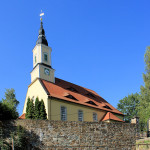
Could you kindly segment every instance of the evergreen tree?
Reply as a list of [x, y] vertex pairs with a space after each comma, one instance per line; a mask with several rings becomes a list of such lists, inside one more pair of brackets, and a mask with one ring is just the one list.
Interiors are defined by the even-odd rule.
[[34, 118], [36, 119], [40, 119], [40, 109], [41, 101], [40, 103], [38, 96], [35, 101], [35, 109], [34, 114], [35, 114]]
[[138, 108], [139, 108], [139, 114], [138, 112], [140, 119], [140, 123], [143, 127], [144, 128], [146, 129], [147, 120], [150, 118], [150, 47], [148, 47], [144, 56], [145, 63], [146, 65], [145, 69], [145, 73], [143, 73], [144, 86], [141, 86], [141, 89], [140, 94], [141, 92], [140, 104]]
[[40, 111], [40, 119], [45, 120], [47, 119], [47, 116], [45, 108], [44, 102], [45, 101], [41, 100]]
[[30, 98], [28, 98], [26, 110], [26, 119], [43, 119], [41, 120], [47, 119], [47, 115], [45, 107], [44, 102], [42, 99], [40, 102], [37, 96], [35, 103], [35, 106], [32, 99], [31, 101]]
[[34, 104], [32, 98], [30, 101], [30, 98], [28, 98], [26, 110], [26, 119], [34, 119]]
[[30, 119], [29, 109], [30, 107], [30, 99], [29, 96], [27, 100], [26, 113], [25, 118], [28, 119]]

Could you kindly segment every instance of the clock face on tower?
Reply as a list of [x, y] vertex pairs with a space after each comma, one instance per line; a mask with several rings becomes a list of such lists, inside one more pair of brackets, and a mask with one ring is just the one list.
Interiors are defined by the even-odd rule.
[[46, 75], [50, 75], [50, 70], [46, 68], [45, 67], [44, 72]]

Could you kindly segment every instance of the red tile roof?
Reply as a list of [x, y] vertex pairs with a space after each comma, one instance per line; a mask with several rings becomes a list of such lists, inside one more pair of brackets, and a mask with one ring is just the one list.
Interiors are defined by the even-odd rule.
[[107, 112], [107, 113], [101, 121], [112, 120], [118, 121], [121, 122], [125, 122], [114, 115], [110, 112]]
[[21, 115], [18, 119], [25, 119], [25, 113]]
[[[48, 81], [42, 79], [38, 79], [40, 80], [43, 87], [46, 91], [49, 96], [53, 97], [67, 101], [79, 104], [84, 105], [95, 108], [111, 112], [123, 115], [123, 114], [111, 105], [105, 100], [95, 92], [92, 90], [79, 86], [69, 82], [63, 80], [58, 78], [55, 78], [55, 83], [52, 83]], [[90, 101], [91, 101], [97, 105], [86, 103]], [[73, 96], [75, 99], [69, 97]], [[67, 96], [70, 95], [72, 96]]]

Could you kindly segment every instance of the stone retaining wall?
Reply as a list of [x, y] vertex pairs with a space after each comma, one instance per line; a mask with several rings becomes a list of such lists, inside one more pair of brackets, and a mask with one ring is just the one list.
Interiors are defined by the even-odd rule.
[[102, 122], [98, 123], [88, 122], [78, 122], [64, 121], [66, 122], [58, 121], [54, 121], [32, 120], [18, 120], [14, 123], [17, 125], [20, 125], [24, 127], [28, 132], [28, 136], [30, 140], [30, 145], [32, 145], [32, 147], [37, 147], [44, 150], [49, 149], [47, 150], [54, 149], [72, 149], [76, 150], [80, 149], [91, 150], [97, 149], [102, 150], [134, 150], [135, 148], [136, 136], [136, 125], [132, 124], [124, 123], [108, 123]]

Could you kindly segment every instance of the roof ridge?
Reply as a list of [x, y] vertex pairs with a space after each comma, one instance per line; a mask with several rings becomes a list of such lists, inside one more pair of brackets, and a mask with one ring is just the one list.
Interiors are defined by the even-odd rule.
[[[47, 94], [53, 97], [62, 99], [63, 100], [68, 100], [64, 97], [64, 93], [68, 93], [69, 94], [76, 98], [79, 102], [79, 104], [81, 104], [92, 107], [99, 109], [104, 110], [108, 112], [114, 112], [112, 113], [123, 115], [122, 113], [115, 108], [104, 99], [97, 94], [96, 96], [95, 93], [90, 92], [93, 94], [94, 94], [95, 98], [88, 97], [86, 94], [86, 92], [88, 92], [85, 88], [78, 85], [76, 85], [67, 81], [58, 78], [54, 78], [56, 79], [55, 81], [57, 82], [53, 83], [52, 82], [42, 79], [40, 79], [41, 83], [42, 86], [45, 87], [45, 91], [47, 91]], [[71, 86], [71, 85], [79, 92], [74, 92], [67, 89], [67, 87]], [[97, 105], [96, 107], [86, 103], [88, 100], [93, 102]], [[110, 105], [111, 110], [107, 110], [109, 109], [103, 107], [103, 104], [107, 105], [105, 104], [107, 103], [109, 107]], [[112, 117], [110, 116], [112, 115], [108, 114], [109, 117]], [[75, 86], [77, 87], [74, 87]]]
[[97, 96], [103, 99], [103, 101], [104, 101], [108, 103], [107, 101], [96, 92], [94, 90], [81, 86], [68, 81], [55, 77], [56, 79], [61, 80], [68, 83], [76, 86], [82, 88], [88, 92], [90, 92], [96, 96]]
[[85, 89], [90, 90], [94, 92], [95, 92], [95, 91], [85, 87], [78, 85], [68, 81], [55, 77], [56, 78], [65, 82], [70, 83], [74, 85]]

